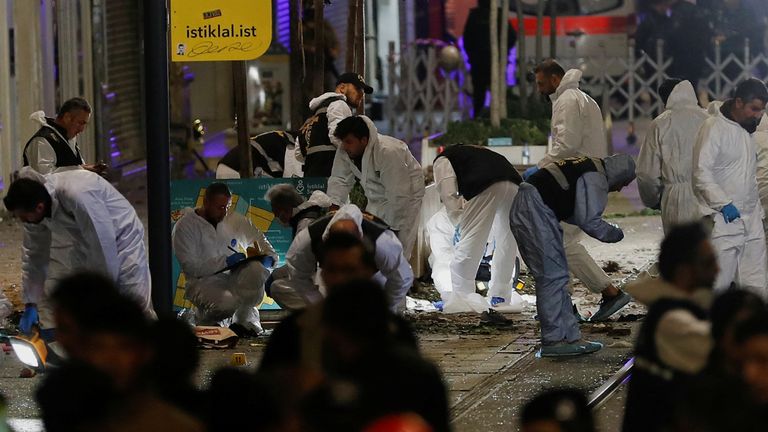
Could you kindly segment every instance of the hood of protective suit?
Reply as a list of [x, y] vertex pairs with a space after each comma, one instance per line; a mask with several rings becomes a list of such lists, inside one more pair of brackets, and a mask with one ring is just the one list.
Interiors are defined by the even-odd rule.
[[692, 85], [689, 81], [685, 80], [679, 83], [674, 87], [667, 100], [666, 109], [673, 109], [688, 106], [697, 106], [698, 102], [695, 91]]
[[44, 111], [43, 110], [34, 112], [30, 115], [29, 119], [38, 124], [42, 127], [46, 127], [52, 130], [61, 137], [65, 141], [70, 142], [73, 140], [68, 139], [64, 136], [63, 136], [59, 130], [50, 125]]
[[363, 213], [355, 204], [348, 204], [341, 207], [334, 215], [328, 224], [322, 236], [323, 240], [327, 239], [331, 226], [337, 222], [343, 220], [350, 220], [354, 221], [358, 229], [358, 234], [361, 238], [363, 234], [362, 227]]
[[378, 130], [374, 123], [371, 119], [366, 116], [362, 115], [358, 116], [363, 119], [368, 127], [369, 131], [369, 142], [371, 141], [378, 140]]
[[346, 97], [342, 94], [334, 92], [327, 92], [315, 98], [310, 101], [309, 106], [310, 110], [314, 111], [325, 101], [330, 98], [336, 98], [341, 97], [341, 101], [342, 100], [346, 101]]
[[21, 168], [18, 172], [18, 178], [25, 178], [29, 179], [34, 180], [42, 184], [46, 184], [47, 180], [46, 176], [36, 171], [29, 166], [26, 166]]
[[635, 163], [633, 159], [630, 155], [622, 154], [615, 154], [604, 159], [606, 177], [610, 188], [613, 189], [617, 186], [626, 184], [632, 181], [636, 177], [635, 170]]
[[760, 122], [756, 130], [756, 132], [768, 132], [768, 113], [764, 113]]
[[320, 190], [315, 190], [311, 195], [308, 200], [307, 200], [298, 206], [293, 210], [293, 215], [297, 214], [305, 209], [315, 206], [323, 208], [329, 208], [333, 203], [331, 199], [324, 192]]
[[709, 103], [707, 107], [707, 112], [709, 115], [716, 116], [720, 111], [721, 106], [723, 105], [723, 101], [717, 101], [717, 100]]
[[552, 100], [555, 100], [567, 90], [572, 89], [579, 89], [579, 83], [582, 76], [582, 71], [578, 69], [571, 69], [566, 72], [561, 81], [555, 93], [551, 96]]
[[712, 299], [712, 290], [700, 289], [692, 293], [687, 293], [679, 289], [670, 283], [660, 277], [658, 278], [645, 278], [629, 284], [625, 287], [626, 292], [630, 294], [636, 301], [648, 307], [663, 298], [676, 299], [687, 299], [692, 301], [699, 306], [705, 309], [709, 309]]

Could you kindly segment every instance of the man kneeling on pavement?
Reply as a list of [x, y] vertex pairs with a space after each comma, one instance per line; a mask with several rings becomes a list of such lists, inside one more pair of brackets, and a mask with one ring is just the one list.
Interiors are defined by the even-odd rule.
[[231, 329], [241, 337], [254, 336], [262, 332], [257, 308], [264, 296], [264, 284], [278, 258], [277, 254], [262, 232], [253, 226], [247, 218], [236, 212], [228, 212], [231, 202], [231, 193], [224, 183], [212, 183], [206, 188], [202, 207], [195, 209], [190, 208], [176, 224], [172, 235], [173, 249], [187, 278], [186, 298], [192, 302], [196, 309], [196, 320], [198, 325], [215, 325], [220, 321], [232, 317]]

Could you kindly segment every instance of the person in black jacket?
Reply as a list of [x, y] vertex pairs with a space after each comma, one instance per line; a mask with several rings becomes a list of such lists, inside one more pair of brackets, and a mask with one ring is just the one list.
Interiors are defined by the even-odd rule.
[[[484, 109], [486, 91], [490, 85], [491, 65], [490, 35], [489, 31], [490, 21], [490, 0], [479, 0], [477, 7], [471, 9], [464, 28], [464, 48], [468, 56], [471, 67], [470, 71], [473, 88], [473, 98], [474, 116], [479, 117]], [[510, 24], [507, 34], [508, 48], [513, 48], [517, 40], [517, 34]], [[499, 22], [508, 17], [508, 11], [499, 10]]]

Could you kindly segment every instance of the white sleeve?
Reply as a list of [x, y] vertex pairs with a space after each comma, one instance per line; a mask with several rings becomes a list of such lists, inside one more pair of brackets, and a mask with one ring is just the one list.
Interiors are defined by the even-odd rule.
[[658, 125], [654, 120], [646, 134], [645, 139], [641, 146], [637, 161], [637, 167], [636, 171], [640, 196], [644, 205], [655, 210], [659, 208], [663, 189], [661, 167], [660, 138]]
[[328, 105], [326, 116], [328, 123], [328, 128], [330, 141], [339, 149], [341, 146], [341, 142], [334, 134], [339, 122], [348, 117], [352, 116], [352, 112], [351, 109], [345, 100], [337, 100]]
[[[400, 232], [407, 231], [410, 227], [404, 226], [414, 222], [413, 212], [420, 210], [413, 208], [413, 198], [419, 194], [423, 197], [424, 180], [421, 168], [412, 156], [406, 147], [384, 147], [382, 152], [381, 181], [384, 188], [384, 194], [387, 200], [386, 216], [384, 219], [396, 230]], [[420, 187], [422, 192], [417, 192]]]
[[23, 224], [24, 233], [22, 243], [22, 295], [24, 303], [38, 303], [44, 295], [44, 284], [47, 277], [48, 266], [50, 261], [51, 235], [50, 229], [44, 224]]
[[317, 271], [317, 261], [311, 248], [311, 239], [307, 229], [297, 233], [286, 255], [286, 264], [289, 274], [288, 286], [292, 288], [310, 304], [316, 303], [322, 299], [322, 295], [317, 287], [314, 283], [314, 277]]
[[583, 134], [583, 121], [580, 114], [581, 109], [579, 105], [578, 100], [565, 93], [557, 101], [553, 108], [551, 125], [552, 147], [547, 154], [538, 164], [539, 167], [543, 167], [549, 163], [566, 158], [581, 156], [581, 151], [580, 147]]
[[335, 155], [331, 175], [328, 179], [327, 194], [333, 204], [341, 206], [347, 202], [349, 193], [354, 185], [355, 181], [355, 177], [345, 158], [347, 158], [346, 154], [342, 148], [338, 148]]
[[673, 310], [663, 315], [659, 322], [654, 336], [660, 358], [666, 365], [689, 374], [694, 374], [702, 370], [706, 364], [713, 344], [710, 333], [711, 326], [707, 321], [698, 319], [686, 310]]
[[725, 206], [732, 202], [729, 196], [723, 191], [714, 175], [714, 170], [717, 163], [720, 150], [721, 141], [721, 137], [714, 136], [716, 132], [714, 125], [714, 118], [706, 120], [699, 131], [693, 153], [693, 188], [696, 195], [699, 200], [705, 207], [709, 207], [715, 211], [719, 211]]
[[386, 279], [385, 290], [389, 298], [391, 308], [395, 311], [402, 302], [413, 284], [414, 276], [411, 268], [408, 262], [403, 255], [403, 246], [392, 231], [387, 230], [379, 236], [376, 242], [375, 259], [378, 269]]
[[105, 198], [92, 191], [81, 191], [73, 195], [65, 194], [59, 194], [60, 204], [65, 208], [72, 212], [82, 235], [82, 240], [87, 247], [89, 260], [87, 264], [89, 268], [102, 270], [117, 282], [120, 272], [120, 261], [118, 257], [117, 238], [112, 217], [105, 203]]
[[57, 160], [55, 151], [48, 141], [41, 137], [37, 137], [31, 141], [27, 149], [26, 154], [30, 167], [41, 174], [51, 174], [56, 168], [56, 164]]
[[438, 157], [433, 164], [433, 174], [435, 183], [442, 202], [445, 205], [447, 213], [451, 221], [455, 223], [457, 222], [466, 201], [459, 193], [458, 189], [457, 176], [449, 160], [445, 157]]

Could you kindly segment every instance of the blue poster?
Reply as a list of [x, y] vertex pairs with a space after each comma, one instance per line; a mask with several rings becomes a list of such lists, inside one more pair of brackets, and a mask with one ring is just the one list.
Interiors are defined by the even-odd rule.
[[[236, 211], [247, 217], [255, 227], [262, 231], [278, 253], [280, 266], [284, 263], [286, 253], [292, 240], [291, 228], [281, 225], [272, 212], [269, 202], [264, 199], [267, 190], [274, 185], [284, 183], [292, 183], [302, 195], [308, 198], [315, 190], [326, 190], [327, 178], [259, 178], [249, 179], [216, 180], [212, 179], [196, 180], [177, 180], [171, 182], [171, 220], [172, 226], [181, 217], [185, 208], [192, 207], [201, 207], [206, 187], [212, 182], [222, 182], [228, 185], [232, 194], [232, 205], [229, 211]], [[180, 268], [178, 261], [174, 255], [172, 261], [172, 285], [174, 289], [174, 310], [191, 307], [191, 303], [184, 298], [186, 281], [185, 277]], [[270, 298], [266, 297], [259, 309], [279, 309], [278, 305]]]

